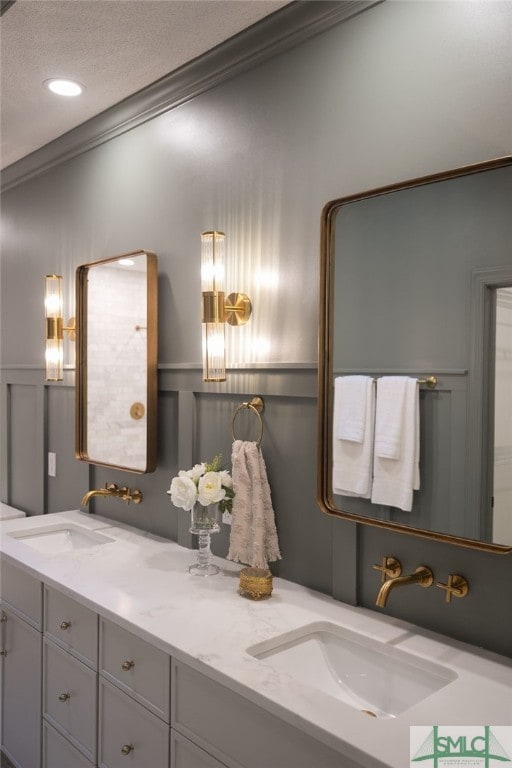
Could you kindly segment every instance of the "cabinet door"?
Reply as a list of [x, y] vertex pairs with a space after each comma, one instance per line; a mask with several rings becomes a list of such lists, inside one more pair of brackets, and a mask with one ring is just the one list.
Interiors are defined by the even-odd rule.
[[169, 768], [169, 727], [137, 702], [100, 677], [99, 686], [99, 726], [98, 765], [103, 768]]
[[186, 738], [177, 733], [173, 729], [171, 732], [171, 762], [172, 768], [225, 768], [225, 765], [219, 762], [205, 751], [194, 744]]
[[252, 703], [240, 695], [182, 663], [173, 660], [172, 677], [172, 725], [178, 732], [192, 740], [222, 763], [231, 766], [243, 766], [247, 768], [325, 768], [362, 768], [358, 764], [299, 729], [281, 720], [269, 711]]
[[51, 641], [44, 639], [43, 666], [43, 707], [44, 717], [93, 763], [96, 759], [97, 711], [96, 705], [97, 695], [97, 674], [66, 652], [57, 647]]
[[2, 614], [1, 632], [3, 640], [1, 644], [5, 655], [2, 655], [1, 728], [1, 748], [12, 761], [24, 768], [39, 768], [41, 747], [41, 653], [42, 638], [39, 633], [4, 607]]
[[42, 583], [21, 569], [1, 559], [0, 564], [0, 596], [2, 603], [7, 603], [15, 612], [19, 616], [37, 629], [42, 629]]
[[93, 764], [91, 763], [80, 753], [62, 736], [53, 728], [47, 722], [43, 721], [43, 764], [42, 768], [94, 768]]
[[166, 722], [169, 723], [170, 697], [170, 656], [122, 628], [105, 619], [100, 619], [100, 672], [105, 678], [114, 683]]
[[88, 665], [95, 669], [97, 668], [98, 646], [98, 618], [95, 612], [67, 596], [50, 587], [44, 587], [44, 633], [62, 647]]

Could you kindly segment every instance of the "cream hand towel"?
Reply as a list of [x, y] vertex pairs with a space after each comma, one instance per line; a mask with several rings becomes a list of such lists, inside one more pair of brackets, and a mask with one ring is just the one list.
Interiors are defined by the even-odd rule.
[[[419, 443], [420, 432], [419, 417], [419, 389], [416, 379], [405, 377], [386, 377], [378, 380], [377, 388], [374, 469], [371, 502], [396, 507], [408, 512], [412, 509], [413, 491], [420, 488], [419, 459], [420, 448]], [[392, 423], [392, 413], [396, 419], [396, 423]]]
[[[338, 439], [337, 427], [342, 421], [341, 416], [347, 404], [344, 400], [346, 389], [344, 379], [352, 377], [338, 377], [335, 381], [334, 412], [333, 421], [333, 464], [332, 473], [333, 490], [335, 494], [370, 498], [372, 483], [375, 394], [374, 383], [372, 377], [354, 377], [358, 379], [358, 387], [364, 394], [364, 417], [360, 406], [359, 419], [364, 421], [364, 428], [361, 442], [356, 442], [352, 439]], [[349, 398], [348, 403], [353, 402]]]
[[275, 522], [275, 516], [271, 499], [271, 494], [262, 453], [255, 442], [235, 440], [232, 447], [232, 472], [234, 496], [233, 502], [229, 552], [227, 558], [234, 561], [241, 562], [254, 567], [267, 568], [268, 562], [281, 559]]

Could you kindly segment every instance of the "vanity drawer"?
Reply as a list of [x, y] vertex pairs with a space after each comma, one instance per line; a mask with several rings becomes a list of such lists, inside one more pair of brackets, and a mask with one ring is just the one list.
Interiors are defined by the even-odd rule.
[[50, 725], [45, 721], [43, 721], [43, 768], [94, 768], [94, 765], [79, 752], [60, 734]]
[[43, 644], [43, 716], [94, 764], [96, 758], [97, 714], [97, 674], [75, 658], [55, 645], [50, 640], [44, 639]]
[[102, 675], [128, 693], [168, 724], [170, 717], [169, 713], [170, 701], [170, 656], [127, 631], [104, 619], [100, 619], [100, 671]]
[[274, 715], [193, 669], [173, 660], [172, 677], [172, 699], [173, 727], [202, 747], [220, 761], [230, 766], [234, 764], [250, 768], [282, 768], [287, 765], [296, 768], [310, 768], [315, 765], [324, 768], [362, 768], [359, 765], [300, 730], [284, 722]]
[[42, 629], [42, 583], [21, 569], [6, 562], [4, 558], [0, 558], [0, 600], [9, 604], [19, 616], [25, 620], [38, 630]]
[[188, 739], [180, 735], [173, 729], [171, 732], [171, 764], [172, 768], [225, 768], [225, 766], [202, 749], [197, 746]]
[[95, 612], [83, 606], [73, 599], [49, 587], [45, 587], [44, 614], [44, 632], [60, 646], [71, 653], [77, 656], [80, 660], [96, 669], [98, 658], [98, 617]]
[[100, 678], [99, 687], [99, 722], [98, 765], [102, 768], [140, 768], [169, 768], [169, 727], [144, 707], [106, 681]]

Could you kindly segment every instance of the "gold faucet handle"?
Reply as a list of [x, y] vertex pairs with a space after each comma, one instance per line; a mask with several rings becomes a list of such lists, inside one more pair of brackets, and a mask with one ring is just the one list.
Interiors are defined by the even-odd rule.
[[384, 583], [389, 578], [396, 578], [400, 576], [402, 572], [402, 567], [400, 561], [396, 558], [392, 556], [383, 556], [382, 561], [380, 565], [373, 565], [373, 569], [381, 572], [381, 582]]
[[136, 489], [132, 491], [129, 487], [124, 487], [119, 489], [119, 493], [123, 501], [124, 501], [129, 505], [131, 501], [135, 504], [139, 504], [142, 500], [142, 492]]
[[467, 595], [469, 590], [469, 584], [465, 577], [458, 574], [449, 574], [447, 585], [437, 581], [436, 586], [446, 591], [446, 597], [445, 599], [447, 603], [451, 603], [452, 597], [463, 597]]
[[110, 492], [114, 495], [118, 490], [118, 488], [117, 484], [110, 482], [106, 482], [104, 487], [106, 488], [104, 489]]

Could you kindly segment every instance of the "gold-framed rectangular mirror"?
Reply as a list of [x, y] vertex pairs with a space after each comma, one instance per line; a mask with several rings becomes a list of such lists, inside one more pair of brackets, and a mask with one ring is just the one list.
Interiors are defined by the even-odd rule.
[[138, 473], [152, 472], [156, 466], [157, 378], [157, 256], [149, 251], [139, 250], [78, 266], [76, 273], [77, 331], [76, 408], [76, 459]]
[[[320, 283], [318, 502], [324, 512], [359, 522], [493, 552], [512, 552], [512, 248], [512, 216], [512, 157], [508, 156], [332, 200], [322, 211]], [[419, 413], [419, 429], [414, 439], [419, 453], [419, 476], [408, 489], [408, 502], [375, 490], [390, 465], [375, 447], [376, 431], [382, 426], [386, 387], [391, 387], [391, 379], [414, 381], [414, 414]], [[362, 452], [339, 426], [350, 386], [365, 387], [364, 407], [369, 419], [370, 456], [366, 445], [363, 460], [364, 488], [345, 479], [347, 470], [359, 472]]]

